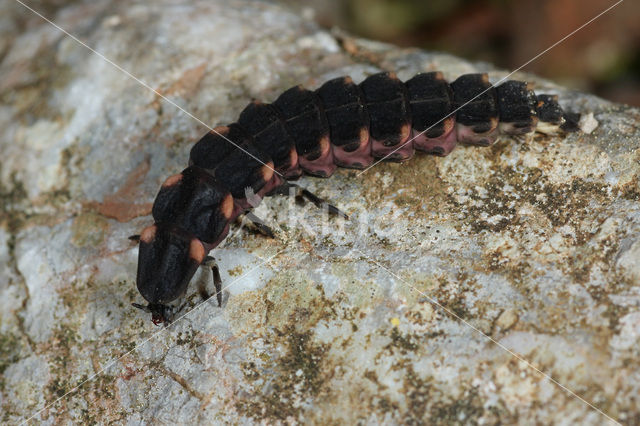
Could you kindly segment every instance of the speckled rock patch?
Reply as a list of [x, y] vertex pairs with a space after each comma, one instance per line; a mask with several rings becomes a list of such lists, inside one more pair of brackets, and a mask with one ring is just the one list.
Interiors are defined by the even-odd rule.
[[[640, 423], [640, 111], [560, 87], [534, 76], [518, 73], [513, 78], [535, 82], [543, 92], [558, 93], [564, 108], [586, 114], [585, 131], [564, 137], [505, 138], [491, 148], [460, 147], [445, 159], [419, 155], [406, 164], [382, 163], [363, 175], [343, 169], [329, 180], [305, 178], [300, 183], [350, 213], [350, 221], [323, 217], [322, 212], [283, 197], [268, 198], [255, 211], [279, 232], [272, 240], [237, 227], [215, 252], [227, 288], [222, 309], [211, 301], [201, 304], [194, 282], [185, 300], [188, 316], [163, 331], [129, 303], [142, 301], [135, 287], [137, 248], [126, 238], [151, 223], [150, 206], [162, 180], [185, 167], [190, 147], [205, 130], [203, 126], [12, 1], [0, 21], [0, 96], [1, 162], [0, 173], [0, 401], [3, 423], [34, 422], [131, 423], [263, 423], [602, 424], [608, 419], [499, 347], [498, 342], [623, 424]], [[330, 78], [348, 74], [358, 81], [378, 70], [395, 70], [403, 80], [421, 71], [442, 70], [449, 80], [467, 72], [487, 71], [494, 82], [507, 73], [447, 55], [374, 43], [324, 31], [278, 5], [237, 1], [154, 5], [93, 2], [43, 10], [50, 18], [205, 122], [214, 125], [232, 122], [251, 98], [271, 101], [286, 88], [301, 83], [313, 89]], [[212, 279], [203, 269], [194, 281]]]

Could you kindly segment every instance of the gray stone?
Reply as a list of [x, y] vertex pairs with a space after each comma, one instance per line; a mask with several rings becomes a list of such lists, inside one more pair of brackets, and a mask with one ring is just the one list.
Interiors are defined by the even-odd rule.
[[[162, 180], [185, 167], [191, 145], [206, 131], [204, 126], [14, 2], [5, 1], [0, 22], [2, 164], [0, 171], [0, 399], [3, 423], [16, 423], [32, 417], [41, 422], [292, 423], [514, 423], [603, 424], [607, 418], [532, 368], [537, 368], [620, 422], [636, 423], [640, 415], [640, 268], [639, 110], [568, 90], [535, 76], [517, 72], [512, 78], [533, 81], [541, 92], [558, 93], [565, 108], [583, 113], [582, 131], [563, 137], [536, 136], [526, 141], [506, 138], [491, 148], [460, 147], [445, 159], [419, 155], [406, 164], [380, 164], [364, 174], [342, 170], [329, 180], [303, 178], [301, 184], [350, 212], [350, 221], [328, 218], [312, 207], [301, 208], [285, 197], [268, 198], [255, 210], [279, 232], [273, 241], [237, 228], [215, 252], [227, 287], [223, 309], [211, 300], [201, 305], [193, 283], [187, 296], [187, 315], [167, 329], [159, 329], [129, 303], [143, 301], [135, 288], [137, 248], [126, 238], [151, 223], [150, 206]], [[45, 10], [53, 20], [207, 124], [231, 123], [252, 97], [268, 101], [298, 82], [312, 88], [333, 77], [349, 74], [357, 81], [382, 68], [407, 78], [420, 71], [441, 70], [449, 80], [467, 72], [487, 71], [494, 82], [509, 74], [487, 64], [471, 63], [445, 54], [406, 49], [330, 33], [278, 5], [259, 2], [188, 2], [157, 6], [100, 1]], [[194, 280], [210, 280], [209, 272], [202, 270]]]

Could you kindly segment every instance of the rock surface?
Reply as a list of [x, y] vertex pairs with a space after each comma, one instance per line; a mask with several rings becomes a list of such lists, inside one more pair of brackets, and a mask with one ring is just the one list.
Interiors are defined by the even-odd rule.
[[[304, 178], [301, 183], [351, 213], [351, 221], [327, 219], [311, 207], [300, 208], [284, 197], [267, 199], [256, 211], [279, 231], [274, 241], [237, 228], [215, 253], [228, 289], [223, 309], [210, 302], [201, 305], [193, 284], [188, 295], [189, 314], [168, 329], [159, 329], [129, 303], [142, 301], [135, 288], [137, 248], [126, 238], [150, 223], [150, 206], [163, 178], [184, 168], [191, 145], [206, 128], [15, 2], [4, 1], [0, 29], [1, 220], [0, 227], [0, 399], [3, 423], [16, 423], [31, 418], [39, 422], [286, 423], [294, 422], [603, 424], [607, 418], [506, 351], [506, 347], [621, 423], [640, 424], [640, 111], [561, 88], [535, 77], [518, 73], [513, 78], [535, 81], [540, 90], [560, 94], [562, 103], [571, 110], [593, 114], [583, 133], [521, 141], [506, 138], [491, 148], [460, 147], [445, 159], [419, 155], [407, 164], [381, 164], [364, 174], [342, 170], [329, 180]], [[53, 20], [207, 124], [231, 123], [250, 99], [273, 100], [282, 90], [299, 83], [313, 88], [328, 79], [349, 73], [356, 81], [377, 70], [396, 70], [402, 79], [424, 70], [442, 70], [448, 79], [474, 70], [488, 71], [494, 81], [507, 74], [484, 64], [473, 64], [448, 55], [399, 48], [330, 34], [277, 5], [252, 2], [171, 3], [160, 7], [99, 1], [43, 10]], [[211, 280], [205, 270], [196, 279]]]

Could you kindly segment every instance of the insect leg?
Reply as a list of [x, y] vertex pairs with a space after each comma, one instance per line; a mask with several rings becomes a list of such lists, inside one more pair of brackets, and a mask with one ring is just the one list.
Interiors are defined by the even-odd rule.
[[[218, 266], [215, 260], [212, 256], [206, 256], [204, 260], [201, 265], [207, 267], [211, 267], [213, 278], [214, 285], [216, 290], [216, 296], [219, 307], [223, 306], [222, 305], [222, 282]], [[206, 293], [206, 291], [203, 287], [200, 290], [201, 294], [205, 300], [211, 296]]]
[[310, 201], [319, 208], [327, 208], [329, 213], [335, 215], [343, 217], [345, 219], [349, 219], [348, 215], [326, 201], [307, 190], [294, 183], [286, 182], [275, 190], [273, 194], [285, 195], [289, 194], [290, 189], [292, 188], [297, 201], [305, 202], [304, 200]]
[[267, 225], [266, 225], [265, 221], [255, 215], [251, 212], [246, 212], [239, 215], [237, 220], [242, 223], [246, 219], [248, 223], [250, 229], [254, 231], [262, 234], [270, 238], [275, 238], [275, 235], [272, 229]]
[[132, 241], [139, 242], [140, 240], [140, 235], [138, 234], [134, 234], [136, 235], [132, 235], [127, 238]]

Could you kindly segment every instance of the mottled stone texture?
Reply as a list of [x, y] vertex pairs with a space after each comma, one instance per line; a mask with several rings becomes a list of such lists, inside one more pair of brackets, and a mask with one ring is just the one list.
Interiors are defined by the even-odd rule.
[[[469, 327], [476, 327], [621, 422], [640, 424], [640, 150], [640, 111], [583, 94], [572, 93], [538, 78], [518, 73], [514, 77], [537, 82], [537, 90], [559, 93], [564, 107], [594, 116], [583, 125], [592, 132], [527, 140], [505, 139], [491, 148], [460, 147], [445, 159], [420, 155], [406, 164], [381, 164], [362, 176], [344, 169], [329, 180], [305, 178], [301, 183], [351, 213], [351, 220], [323, 219], [320, 212], [282, 197], [267, 199], [256, 211], [278, 230], [278, 239], [268, 239], [237, 228], [215, 253], [228, 289], [223, 309], [207, 302], [168, 330], [159, 329], [129, 303], [142, 301], [135, 288], [137, 248], [126, 238], [150, 223], [150, 206], [163, 178], [184, 168], [191, 145], [205, 131], [204, 127], [14, 2], [6, 0], [0, 20], [0, 142], [2, 150], [0, 196], [0, 400], [3, 422], [16, 423], [29, 417], [48, 422], [278, 423], [299, 422], [601, 424], [607, 419]], [[232, 122], [252, 97], [271, 102], [283, 90], [299, 82], [313, 89], [328, 79], [349, 73], [357, 82], [377, 70], [395, 70], [403, 80], [424, 70], [442, 70], [448, 79], [477, 70], [489, 71], [493, 81], [507, 74], [484, 64], [472, 64], [454, 57], [337, 37], [275, 4], [242, 2], [145, 4], [99, 1], [42, 10], [52, 19], [210, 125]], [[186, 305], [194, 307], [199, 297], [192, 284]], [[429, 301], [436, 301], [458, 317], [443, 312]], [[55, 401], [88, 378], [79, 390]], [[196, 279], [211, 280], [205, 270]]]

